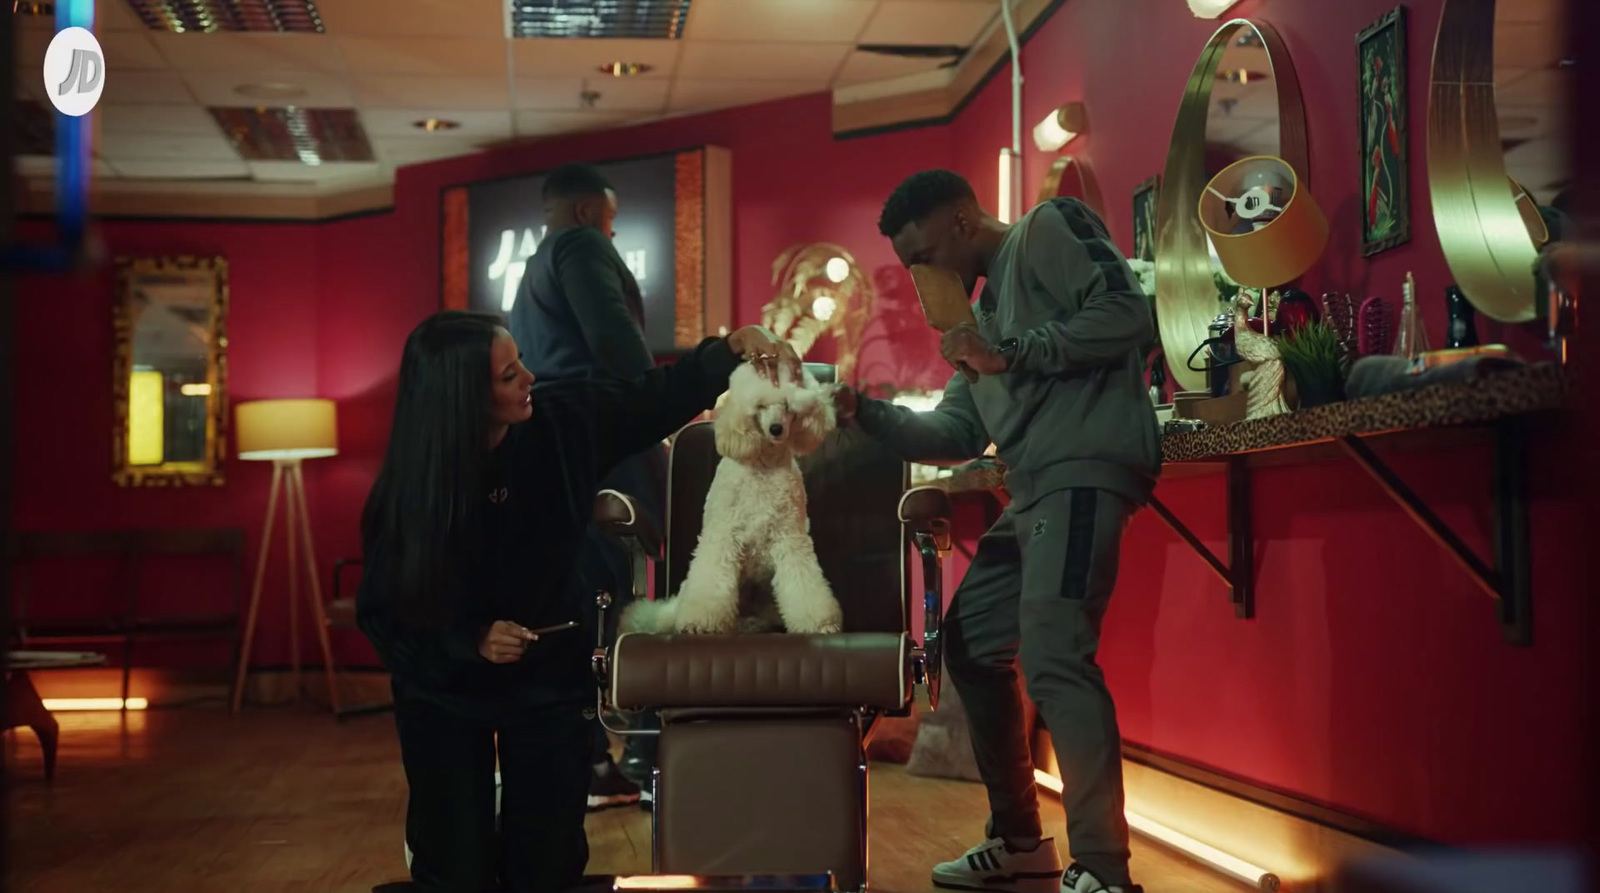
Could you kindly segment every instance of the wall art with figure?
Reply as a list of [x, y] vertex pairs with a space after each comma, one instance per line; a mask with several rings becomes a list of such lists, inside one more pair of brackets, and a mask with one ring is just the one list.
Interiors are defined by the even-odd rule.
[[1134, 240], [1132, 258], [1151, 262], [1155, 261], [1156, 227], [1160, 178], [1158, 174], [1138, 185], [1134, 190], [1133, 201]]
[[1361, 138], [1363, 255], [1368, 256], [1408, 242], [1411, 236], [1411, 216], [1408, 162], [1407, 102], [1408, 98], [1406, 7], [1396, 7], [1357, 36], [1360, 81], [1359, 133]]

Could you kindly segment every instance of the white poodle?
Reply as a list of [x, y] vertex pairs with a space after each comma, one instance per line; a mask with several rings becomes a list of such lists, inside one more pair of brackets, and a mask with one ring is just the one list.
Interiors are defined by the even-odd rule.
[[[776, 625], [769, 609], [775, 607], [783, 629], [792, 634], [831, 634], [841, 630], [841, 609], [821, 571], [808, 530], [806, 494], [796, 456], [812, 452], [837, 424], [830, 395], [806, 372], [798, 383], [785, 373], [776, 385], [746, 364], [737, 368], [714, 420], [715, 445], [721, 458], [706, 498], [702, 529], [684, 581], [675, 599], [635, 602], [622, 614], [621, 629], [630, 632], [720, 633], [769, 630]], [[771, 600], [761, 608], [741, 610], [741, 598], [758, 600], [767, 591]]]

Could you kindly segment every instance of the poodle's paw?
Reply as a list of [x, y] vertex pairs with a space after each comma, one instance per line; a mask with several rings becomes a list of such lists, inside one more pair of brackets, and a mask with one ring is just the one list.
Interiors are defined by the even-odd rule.
[[677, 602], [675, 617], [676, 632], [683, 634], [725, 634], [733, 631], [738, 623], [737, 603], [727, 604], [717, 600], [688, 598], [680, 596]]
[[786, 606], [783, 612], [785, 629], [791, 634], [804, 635], [823, 635], [840, 633], [842, 629], [842, 612], [838, 603], [831, 595], [823, 593], [806, 600], [799, 606]]

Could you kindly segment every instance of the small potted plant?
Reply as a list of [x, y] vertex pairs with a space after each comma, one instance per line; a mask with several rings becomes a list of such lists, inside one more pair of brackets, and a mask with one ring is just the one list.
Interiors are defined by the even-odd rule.
[[1319, 320], [1274, 337], [1282, 363], [1298, 394], [1298, 408], [1305, 409], [1344, 399], [1344, 380], [1339, 339], [1336, 330], [1325, 321]]

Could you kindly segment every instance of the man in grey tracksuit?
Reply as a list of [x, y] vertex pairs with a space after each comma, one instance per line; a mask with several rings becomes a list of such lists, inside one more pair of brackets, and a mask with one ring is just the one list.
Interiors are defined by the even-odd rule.
[[[985, 842], [933, 871], [935, 886], [1013, 893], [1132, 891], [1118, 729], [1113, 702], [1095, 659], [1101, 621], [1115, 585], [1120, 539], [1128, 517], [1148, 499], [1159, 472], [1160, 452], [1154, 412], [1143, 379], [1140, 349], [1152, 336], [1153, 322], [1147, 299], [1098, 217], [1078, 199], [1048, 200], [1009, 227], [983, 211], [965, 179], [935, 169], [909, 177], [888, 199], [879, 223], [904, 265], [925, 264], [957, 272], [970, 293], [980, 276], [987, 282], [974, 308], [977, 324], [946, 332], [941, 345], [946, 361], [977, 374], [971, 382], [958, 370], [935, 410], [921, 413], [840, 390], [840, 412], [908, 460], [949, 463], [980, 456], [992, 440], [1006, 466], [1010, 505], [984, 535], [945, 619], [946, 666], [969, 715], [974, 750], [992, 809]], [[1019, 653], [1029, 695], [1043, 714], [1061, 764], [1072, 865], [1065, 872], [1055, 846], [1042, 832], [1016, 666]]]

